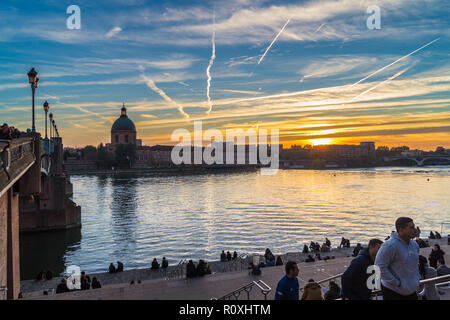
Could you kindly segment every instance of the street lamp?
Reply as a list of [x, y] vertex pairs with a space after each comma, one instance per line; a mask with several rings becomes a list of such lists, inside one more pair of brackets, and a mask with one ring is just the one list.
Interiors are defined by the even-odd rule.
[[53, 114], [51, 113], [49, 114], [50, 128], [50, 138], [52, 138], [52, 128]]
[[43, 105], [43, 106], [45, 113], [45, 139], [48, 139], [47, 132], [47, 116], [49, 108], [49, 105], [47, 101], [45, 101]]
[[32, 93], [32, 131], [33, 133], [36, 132], [35, 129], [35, 89], [37, 88], [39, 80], [38, 75], [38, 74], [33, 67], [28, 73], [28, 77], [30, 85], [31, 85]]

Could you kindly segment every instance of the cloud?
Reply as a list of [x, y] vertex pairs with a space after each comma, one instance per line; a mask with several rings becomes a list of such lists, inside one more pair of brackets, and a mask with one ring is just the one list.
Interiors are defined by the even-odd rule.
[[170, 98], [162, 89], [158, 88], [151, 78], [148, 77], [144, 75], [141, 76], [145, 82], [148, 87], [156, 93], [160, 95], [164, 100], [175, 106], [178, 110], [185, 118], [189, 118], [188, 114], [184, 112], [183, 107], [182, 105], [177, 103]]
[[105, 38], [109, 39], [113, 37], [122, 31], [122, 28], [118, 27], [114, 27], [114, 28], [109, 31], [109, 32], [105, 34]]
[[210, 95], [211, 80], [211, 76], [210, 71], [213, 65], [214, 61], [216, 57], [215, 52], [215, 29], [213, 29], [212, 38], [211, 37], [212, 47], [212, 52], [210, 60], [208, 66], [206, 70], [207, 80], [207, 93], [206, 91], [208, 107], [207, 114], [211, 112], [213, 107]]

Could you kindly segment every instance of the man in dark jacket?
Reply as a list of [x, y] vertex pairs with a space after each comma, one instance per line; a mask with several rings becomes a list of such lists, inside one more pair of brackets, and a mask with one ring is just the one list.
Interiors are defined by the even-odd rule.
[[369, 300], [371, 296], [371, 291], [367, 285], [367, 280], [370, 275], [367, 271], [368, 267], [374, 264], [375, 258], [380, 247], [383, 242], [378, 239], [373, 239], [369, 241], [368, 248], [361, 250], [358, 256], [354, 258], [347, 269], [342, 276], [341, 280], [342, 286], [342, 291], [344, 299], [355, 300]]

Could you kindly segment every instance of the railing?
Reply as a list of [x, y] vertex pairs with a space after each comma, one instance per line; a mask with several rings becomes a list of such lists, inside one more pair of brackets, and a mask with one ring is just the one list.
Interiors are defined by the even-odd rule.
[[[340, 277], [344, 274], [342, 273], [335, 275], [324, 279], [316, 282], [317, 284], [321, 284], [335, 279]], [[300, 288], [299, 290], [300, 292], [303, 291], [303, 288]]]
[[242, 271], [246, 265], [248, 256], [249, 256], [248, 253], [244, 253], [240, 255], [234, 260], [221, 262], [221, 272], [238, 271]]
[[184, 277], [184, 267], [187, 261], [186, 259], [182, 259], [172, 271], [168, 272], [165, 278], [167, 280], [175, 279], [179, 279]]
[[247, 295], [247, 300], [250, 300], [250, 294], [253, 288], [256, 287], [261, 290], [261, 292], [264, 296], [264, 300], [267, 300], [267, 295], [271, 292], [271, 288], [264, 282], [261, 280], [256, 280], [258, 281], [253, 281], [248, 284], [241, 287], [217, 299], [213, 298], [212, 300], [232, 300], [234, 297], [234, 300], [238, 300], [241, 294], [241, 293], [245, 292]]

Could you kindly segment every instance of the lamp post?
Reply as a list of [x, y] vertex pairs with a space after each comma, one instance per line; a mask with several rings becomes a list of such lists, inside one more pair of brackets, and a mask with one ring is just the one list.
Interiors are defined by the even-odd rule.
[[38, 75], [38, 74], [33, 67], [28, 73], [27, 75], [28, 75], [29, 82], [31, 86], [32, 92], [32, 131], [33, 133], [36, 132], [35, 129], [35, 89], [37, 88], [39, 80]]
[[51, 113], [49, 114], [50, 130], [50, 140], [52, 137], [52, 128], [53, 114]]
[[47, 116], [49, 108], [49, 105], [47, 101], [45, 101], [43, 105], [43, 106], [45, 113], [45, 137], [46, 141], [48, 139], [47, 132]]

